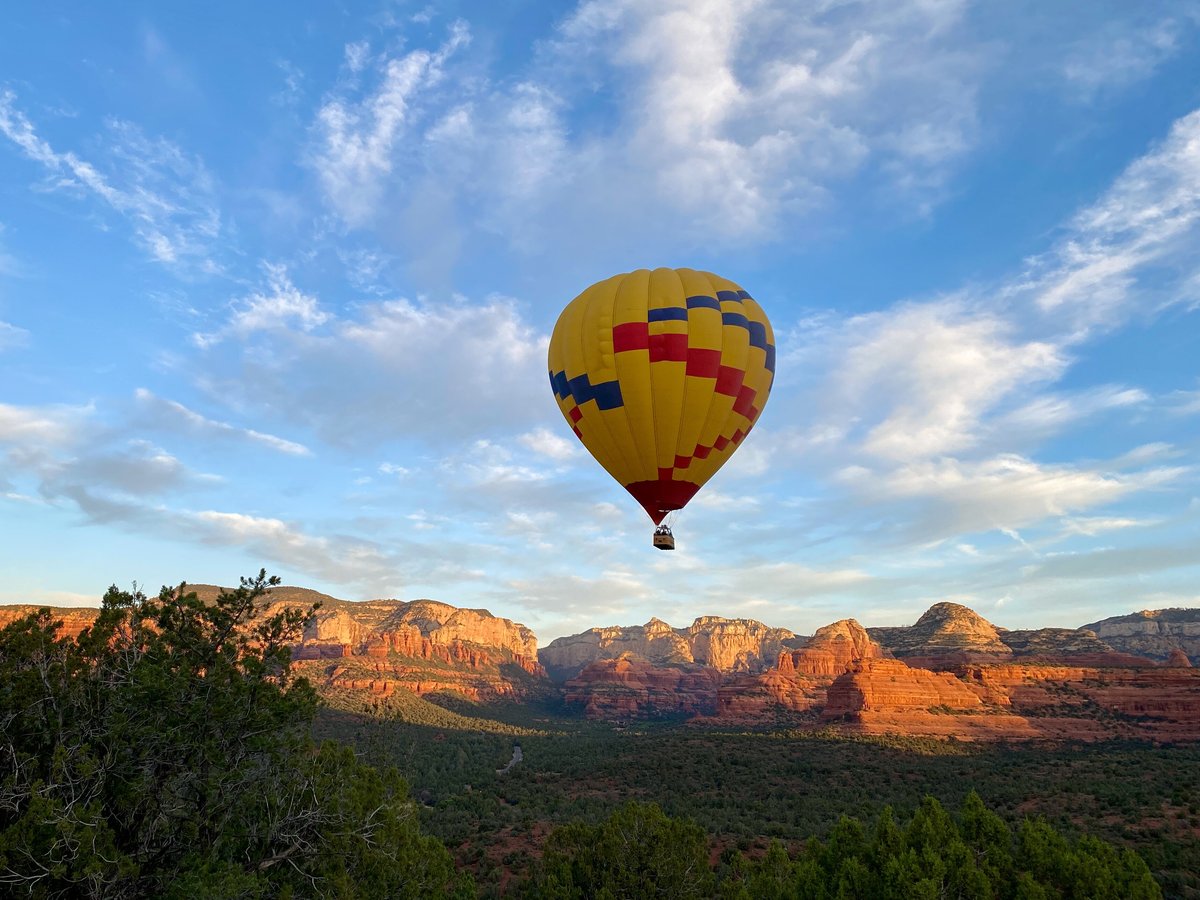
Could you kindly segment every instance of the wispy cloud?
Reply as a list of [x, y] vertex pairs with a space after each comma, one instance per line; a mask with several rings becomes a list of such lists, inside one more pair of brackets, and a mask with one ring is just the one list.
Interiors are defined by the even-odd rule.
[[1181, 43], [1181, 34], [1190, 26], [1187, 18], [1169, 18], [1138, 27], [1125, 22], [1114, 23], [1080, 40], [1067, 50], [1062, 65], [1062, 75], [1088, 99], [1104, 88], [1122, 87], [1149, 77], [1157, 67], [1178, 53]]
[[[318, 142], [312, 161], [329, 201], [350, 225], [362, 225], [375, 215], [384, 192], [386, 177], [393, 172], [398, 143], [420, 112], [418, 104], [421, 92], [437, 85], [442, 78], [445, 61], [459, 48], [470, 42], [470, 34], [464, 22], [454, 24], [447, 40], [437, 51], [415, 50], [401, 57], [389, 59], [384, 63], [380, 81], [373, 92], [357, 100], [349, 96], [349, 86], [336, 90], [320, 108], [314, 128]], [[365, 44], [354, 44], [347, 48], [347, 67], [353, 75], [362, 72], [370, 51]]]
[[30, 334], [27, 330], [0, 320], [0, 352], [10, 349], [26, 346], [29, 342]]
[[1200, 109], [1178, 119], [1163, 142], [1128, 166], [1099, 200], [1076, 215], [1053, 250], [1033, 260], [1024, 278], [1009, 289], [1011, 300], [1029, 296], [1050, 325], [1064, 328], [1072, 341], [1082, 339], [1095, 329], [1111, 328], [1137, 313], [1148, 314], [1186, 298], [1179, 291], [1200, 269], [1192, 251], [1200, 234]]
[[[288, 280], [235, 305], [230, 321], [221, 330], [196, 342], [210, 360], [227, 359], [235, 376], [221, 376], [223, 366], [207, 365], [198, 382], [216, 401], [268, 412], [313, 432], [331, 445], [360, 447], [403, 437], [435, 445], [502, 431], [518, 431], [552, 419], [553, 404], [545, 387], [544, 360], [548, 338], [531, 328], [512, 299], [496, 297], [477, 304], [415, 302], [403, 299], [361, 304], [343, 318], [326, 311], [317, 298], [298, 290]], [[257, 333], [259, 342], [246, 340]]]
[[158, 263], [212, 272], [219, 268], [212, 255], [212, 247], [221, 232], [220, 215], [213, 199], [213, 182], [203, 164], [164, 139], [151, 139], [130, 123], [110, 120], [105, 141], [110, 153], [103, 168], [71, 151], [58, 151], [38, 134], [31, 120], [17, 106], [17, 94], [7, 89], [0, 92], [0, 133], [45, 172], [44, 188], [98, 199], [129, 222], [139, 243]]
[[329, 314], [320, 309], [317, 299], [298, 290], [292, 282], [285, 266], [264, 262], [263, 267], [267, 281], [267, 290], [255, 292], [233, 303], [231, 312], [225, 325], [215, 333], [193, 333], [193, 341], [203, 349], [231, 336], [244, 339], [259, 331], [282, 330], [294, 325], [306, 333], [329, 321]]
[[138, 388], [135, 392], [135, 397], [146, 413], [145, 425], [150, 426], [158, 425], [166, 427], [179, 426], [193, 434], [198, 434], [239, 439], [258, 444], [283, 453], [296, 456], [311, 456], [311, 450], [302, 444], [252, 429], [238, 427], [226, 422], [209, 418], [177, 402], [160, 397], [145, 388]]

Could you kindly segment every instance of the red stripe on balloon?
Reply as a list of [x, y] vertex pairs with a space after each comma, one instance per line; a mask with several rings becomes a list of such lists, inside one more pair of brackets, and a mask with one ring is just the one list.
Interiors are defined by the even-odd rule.
[[736, 397], [741, 387], [745, 374], [743, 370], [728, 366], [721, 365], [716, 376], [715, 393]]
[[643, 322], [634, 322], [617, 325], [613, 329], [613, 342], [614, 352], [618, 353], [631, 350], [643, 350], [649, 348], [649, 339], [648, 324]]
[[689, 348], [687, 352], [687, 362], [686, 375], [709, 378], [717, 378], [719, 373], [721, 353], [719, 350], [709, 350], [697, 348]]
[[649, 361], [652, 363], [661, 361], [686, 362], [688, 354], [687, 334], [660, 334], [649, 336]]

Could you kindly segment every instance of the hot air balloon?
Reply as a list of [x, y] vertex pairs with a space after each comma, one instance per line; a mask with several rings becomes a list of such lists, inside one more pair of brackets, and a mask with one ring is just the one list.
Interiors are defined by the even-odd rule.
[[639, 502], [656, 525], [653, 546], [673, 550], [675, 541], [664, 520], [671, 512], [682, 509], [738, 448], [757, 420], [768, 397], [775, 371], [775, 348], [772, 328], [760, 305], [736, 283], [711, 273], [688, 269], [657, 268], [618, 275], [590, 286], [566, 306], [554, 328], [548, 351], [549, 376], [555, 398], [569, 425], [595, 459]]

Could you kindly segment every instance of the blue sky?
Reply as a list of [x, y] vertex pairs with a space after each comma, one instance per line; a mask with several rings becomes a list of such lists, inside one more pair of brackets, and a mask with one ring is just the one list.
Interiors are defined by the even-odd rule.
[[[1200, 4], [1186, 3], [798, 2], [794, 0], [586, 0], [580, 3], [511, 2], [219, 4], [192, 9], [149, 3], [32, 5], [4, 10], [0, 46], [0, 602], [94, 603], [109, 583], [228, 582], [260, 568], [346, 599], [430, 597], [525, 621], [545, 640], [593, 625], [744, 615], [803, 632], [848, 615], [870, 625], [907, 624], [936, 600], [961, 601], [1004, 627], [1071, 626], [1136, 609], [1200, 605]], [[775, 390], [752, 437], [679, 518], [676, 554], [653, 551], [646, 516], [577, 446], [545, 383], [545, 348], [558, 311], [586, 285], [615, 273], [657, 264], [709, 269], [745, 285], [772, 317], [780, 352]]]

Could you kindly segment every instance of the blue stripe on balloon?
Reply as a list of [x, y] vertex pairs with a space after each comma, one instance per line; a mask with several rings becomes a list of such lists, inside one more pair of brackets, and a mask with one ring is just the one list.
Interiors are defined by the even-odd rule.
[[756, 347], [765, 350], [767, 346], [766, 327], [763, 323], [750, 321], [748, 327], [750, 334], [750, 346]]
[[726, 312], [722, 314], [722, 321], [724, 325], [731, 325], [749, 329], [750, 323], [746, 316], [740, 313], [734, 313]]
[[702, 295], [698, 295], [687, 298], [686, 304], [688, 309], [701, 308], [710, 308], [714, 310], [720, 311], [720, 305], [718, 300], [713, 297]]
[[687, 321], [687, 312], [686, 308], [680, 307], [663, 307], [649, 310], [648, 317], [648, 322], [658, 322], [675, 320], [682, 321]]

